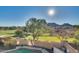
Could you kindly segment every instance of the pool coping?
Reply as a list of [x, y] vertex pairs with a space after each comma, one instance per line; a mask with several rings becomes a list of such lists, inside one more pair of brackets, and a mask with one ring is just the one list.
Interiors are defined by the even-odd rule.
[[1, 53], [8, 53], [8, 52], [16, 50], [21, 48], [32, 49], [39, 50], [43, 53], [50, 53], [48, 51], [42, 48], [35, 47], [25, 46], [19, 46], [13, 49], [7, 50], [0, 52]]

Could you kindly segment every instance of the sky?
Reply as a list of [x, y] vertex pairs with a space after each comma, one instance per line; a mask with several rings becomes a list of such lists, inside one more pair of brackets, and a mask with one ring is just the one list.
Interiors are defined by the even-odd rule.
[[[27, 21], [28, 20], [33, 17], [38, 19], [41, 18], [39, 19], [44, 19], [49, 23], [54, 23], [61, 24], [68, 23], [74, 25], [79, 25], [79, 7], [77, 6], [0, 6], [0, 26], [25, 26], [25, 24]], [[49, 10], [53, 10], [54, 12], [54, 14], [50, 15], [48, 14]]]

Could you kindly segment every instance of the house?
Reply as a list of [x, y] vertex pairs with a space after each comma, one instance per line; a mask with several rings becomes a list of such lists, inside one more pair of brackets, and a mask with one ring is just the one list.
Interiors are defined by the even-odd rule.
[[59, 35], [65, 37], [73, 37], [75, 32], [75, 29], [72, 25], [68, 24], [62, 24], [64, 25], [56, 26], [52, 27], [52, 36], [56, 36]]

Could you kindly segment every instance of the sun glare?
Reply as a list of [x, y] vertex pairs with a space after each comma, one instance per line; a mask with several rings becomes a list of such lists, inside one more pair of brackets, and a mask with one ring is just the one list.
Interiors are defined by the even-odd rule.
[[51, 9], [52, 10], [48, 10], [48, 15], [52, 16], [53, 15], [55, 14], [55, 10]]

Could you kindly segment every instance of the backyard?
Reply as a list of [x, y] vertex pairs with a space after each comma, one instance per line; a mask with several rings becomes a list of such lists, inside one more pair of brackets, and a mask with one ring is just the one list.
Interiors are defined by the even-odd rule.
[[[38, 37], [40, 38], [37, 40], [41, 41], [54, 42], [61, 42], [62, 38], [63, 37], [58, 36], [60, 37], [54, 36], [49, 36], [49, 34], [44, 34]], [[11, 36], [16, 35], [14, 34], [15, 30], [0, 30], [0, 36]], [[65, 40], [69, 41], [67, 42], [73, 43], [74, 40], [78, 40], [74, 38], [69, 38]], [[32, 40], [33, 39], [31, 35], [23, 37], [27, 40]]]
[[[23, 47], [23, 46], [31, 46], [31, 47], [41, 47], [41, 48], [47, 48], [50, 49], [50, 51], [53, 50], [54, 47], [58, 48], [57, 48], [62, 50], [63, 49], [64, 51], [67, 51], [67, 47], [69, 47], [70, 48], [71, 46], [74, 47], [76, 49], [79, 50], [79, 23], [76, 23], [76, 21], [79, 21], [75, 19], [77, 17], [75, 16], [76, 14], [73, 14], [71, 15], [71, 14], [69, 14], [69, 12], [71, 12], [71, 11], [75, 13], [74, 11], [71, 10], [76, 10], [74, 8], [72, 9], [70, 7], [67, 7], [67, 9], [70, 9], [70, 11], [68, 11], [68, 14], [66, 14], [64, 12], [66, 12], [66, 10], [63, 9], [63, 7], [60, 8], [60, 7], [55, 7], [58, 8], [58, 10], [55, 10], [47, 7], [42, 7], [41, 6], [37, 8], [37, 7], [33, 7], [33, 8], [32, 7], [29, 7], [29, 8], [28, 7], [20, 7], [20, 8], [17, 7], [17, 8], [16, 7], [13, 7], [11, 8], [11, 7], [9, 7], [7, 8], [6, 6], [6, 10], [5, 7], [0, 7], [1, 8], [1, 11], [2, 13], [1, 13], [0, 21], [1, 23], [0, 23], [0, 46], [2, 51], [3, 50], [2, 47], [4, 47], [5, 50], [6, 48], [12, 48], [13, 49], [13, 48], [16, 48], [16, 47], [21, 46]], [[66, 46], [66, 43], [69, 44], [69, 46]], [[74, 15], [75, 18], [74, 19], [72, 15]], [[72, 20], [72, 22], [68, 20]], [[64, 18], [66, 17], [67, 19]], [[9, 10], [8, 8], [10, 8]], [[34, 9], [33, 11], [32, 9]], [[44, 11], [43, 9], [45, 9]], [[61, 8], [62, 10], [60, 10]], [[63, 11], [62, 13], [61, 11]], [[61, 13], [59, 13], [60, 11]], [[71, 52], [71, 49], [70, 49]], [[22, 8], [20, 9], [20, 8]], [[21, 10], [21, 9], [23, 9]], [[5, 10], [3, 11], [3, 10]], [[4, 11], [6, 11], [4, 12]], [[15, 12], [15, 11], [17, 11]], [[16, 12], [18, 12], [16, 13]], [[68, 16], [70, 16], [68, 17]], [[70, 46], [70, 45], [72, 45]], [[40, 7], [41, 7], [41, 8]], [[53, 8], [53, 7], [52, 7]], [[29, 8], [30, 8], [30, 9]], [[32, 9], [31, 9], [32, 8]], [[8, 9], [8, 10], [7, 9]], [[17, 10], [16, 10], [17, 9]], [[63, 10], [64, 10], [64, 11]], [[9, 12], [10, 11], [10, 12]], [[4, 13], [3, 13], [4, 12]], [[6, 13], [5, 13], [6, 12]], [[27, 13], [28, 12], [28, 13]], [[63, 16], [64, 15], [64, 16]], [[72, 16], [72, 17], [71, 17]], [[71, 18], [72, 18], [72, 19]], [[77, 18], [78, 19], [78, 18]], [[76, 21], [75, 21], [76, 20]], [[74, 22], [75, 21], [75, 22]], [[13, 47], [13, 48], [12, 48]], [[73, 48], [72, 48], [73, 49]], [[73, 51], [72, 52], [73, 52]]]

